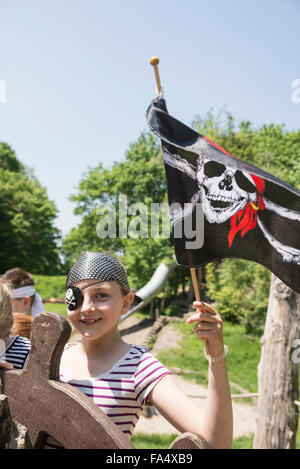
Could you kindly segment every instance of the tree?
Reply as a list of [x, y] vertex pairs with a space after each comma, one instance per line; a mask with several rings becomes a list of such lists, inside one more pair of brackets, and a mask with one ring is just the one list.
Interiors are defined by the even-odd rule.
[[294, 292], [272, 274], [269, 304], [264, 334], [261, 339], [262, 351], [261, 358], [258, 369], [258, 389], [259, 393], [257, 427], [254, 440], [253, 447], [257, 449], [295, 449], [296, 436], [298, 424], [298, 411], [294, 401], [298, 399], [298, 370], [299, 366], [294, 347], [295, 339], [299, 339], [300, 333], [300, 295]]
[[242, 121], [237, 124], [231, 114], [226, 109], [222, 109], [215, 117], [211, 109], [203, 118], [197, 117], [193, 122], [193, 126], [196, 130], [212, 139], [219, 145], [235, 156], [261, 168], [300, 190], [300, 130], [289, 132], [285, 131], [284, 125], [265, 124], [256, 129], [253, 126], [249, 121]]
[[25, 168], [22, 163], [18, 160], [14, 151], [8, 144], [4, 142], [0, 142], [0, 168], [13, 172], [23, 173], [25, 172]]
[[1, 245], [0, 260], [0, 270], [2, 274], [7, 270], [18, 266], [33, 273], [46, 274], [54, 274], [59, 273], [60, 263], [57, 244], [60, 237], [58, 230], [52, 225], [57, 215], [57, 210], [53, 202], [48, 199], [46, 189], [42, 187], [36, 178], [32, 175], [32, 171], [25, 168], [23, 164], [18, 160], [14, 152], [8, 144], [1, 142], [0, 147], [0, 241]]

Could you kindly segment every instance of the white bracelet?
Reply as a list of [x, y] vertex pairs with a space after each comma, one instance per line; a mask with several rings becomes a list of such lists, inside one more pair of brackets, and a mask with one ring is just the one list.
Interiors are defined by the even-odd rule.
[[221, 356], [217, 357], [213, 357], [207, 354], [205, 348], [204, 350], [205, 358], [210, 362], [208, 363], [213, 363], [218, 362], [224, 359], [228, 353], [228, 348], [225, 344], [224, 347], [223, 354]]

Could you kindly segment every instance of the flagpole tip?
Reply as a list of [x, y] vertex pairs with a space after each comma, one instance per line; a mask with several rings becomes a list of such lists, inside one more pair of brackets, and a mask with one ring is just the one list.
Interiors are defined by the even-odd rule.
[[155, 56], [150, 59], [150, 64], [154, 66], [157, 66], [159, 62], [159, 58]]

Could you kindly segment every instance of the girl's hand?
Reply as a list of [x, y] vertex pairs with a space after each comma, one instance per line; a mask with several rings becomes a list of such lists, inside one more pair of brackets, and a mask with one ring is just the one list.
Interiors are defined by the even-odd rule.
[[209, 305], [201, 301], [196, 301], [192, 304], [196, 309], [196, 313], [187, 319], [188, 324], [197, 323], [194, 328], [194, 330], [199, 340], [205, 340], [207, 344], [209, 356], [210, 355], [213, 357], [218, 357], [222, 355], [224, 350], [223, 335], [223, 322], [219, 314]]

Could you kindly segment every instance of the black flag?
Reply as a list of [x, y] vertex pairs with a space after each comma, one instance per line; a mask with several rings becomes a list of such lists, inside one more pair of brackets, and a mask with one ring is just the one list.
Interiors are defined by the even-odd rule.
[[[173, 239], [177, 263], [186, 267], [196, 267], [218, 259], [227, 258], [239, 258], [254, 261], [265, 266], [293, 290], [300, 293], [300, 192], [272, 175], [250, 164], [231, 155], [208, 138], [201, 135], [168, 114], [164, 99], [158, 98], [152, 102], [147, 111], [147, 119], [149, 127], [161, 140], [165, 165]], [[199, 222], [195, 214], [198, 205], [202, 209], [203, 241], [199, 247], [191, 248], [190, 241], [182, 231], [176, 229], [188, 216], [192, 217], [191, 225], [196, 232]]]

